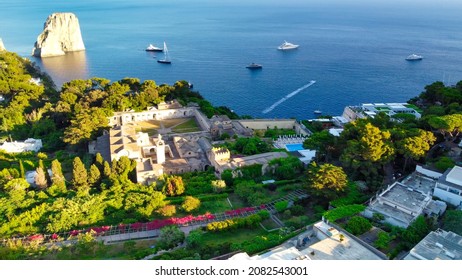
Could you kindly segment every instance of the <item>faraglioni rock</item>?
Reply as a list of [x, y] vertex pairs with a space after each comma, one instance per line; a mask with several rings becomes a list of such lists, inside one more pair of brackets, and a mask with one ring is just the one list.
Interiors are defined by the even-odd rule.
[[52, 13], [47, 19], [44, 25], [44, 30], [38, 37], [33, 49], [32, 54], [33, 56], [42, 57], [58, 56], [63, 55], [67, 52], [80, 51], [85, 50], [85, 48], [81, 34], [79, 22], [76, 16], [72, 13]]

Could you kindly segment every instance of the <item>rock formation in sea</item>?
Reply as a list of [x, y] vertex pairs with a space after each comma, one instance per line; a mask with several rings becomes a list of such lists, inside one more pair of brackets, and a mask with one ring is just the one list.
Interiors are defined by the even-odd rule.
[[76, 16], [72, 13], [52, 13], [47, 19], [45, 23], [43, 32], [39, 35], [32, 51], [33, 56], [41, 57], [58, 56], [63, 55], [67, 52], [80, 51], [85, 50], [85, 48], [81, 34], [79, 22]]
[[1, 38], [0, 39], [0, 51], [5, 51], [6, 49]]

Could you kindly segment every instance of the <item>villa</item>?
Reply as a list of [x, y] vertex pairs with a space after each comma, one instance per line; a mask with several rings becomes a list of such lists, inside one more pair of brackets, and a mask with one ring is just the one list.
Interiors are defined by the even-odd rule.
[[337, 117], [335, 123], [339, 125], [343, 125], [347, 122], [351, 122], [359, 119], [368, 117], [373, 118], [378, 114], [382, 112], [391, 117], [397, 114], [407, 114], [414, 115], [418, 120], [421, 116], [421, 113], [416, 110], [413, 105], [406, 103], [365, 103], [358, 106], [349, 106], [345, 107], [343, 113], [341, 117]]
[[[433, 200], [432, 197], [435, 184], [434, 180], [419, 172], [415, 172], [399, 182], [397, 181], [371, 199], [368, 206], [362, 214], [366, 217], [372, 218], [376, 212], [384, 217], [384, 222], [400, 227], [407, 228], [419, 215], [436, 216], [441, 216], [446, 210], [447, 206], [445, 202], [438, 200]], [[418, 166], [417, 170], [423, 172], [428, 171]]]

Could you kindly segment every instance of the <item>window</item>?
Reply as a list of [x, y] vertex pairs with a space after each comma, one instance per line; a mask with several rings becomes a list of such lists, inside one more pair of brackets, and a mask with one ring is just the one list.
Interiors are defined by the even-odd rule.
[[449, 190], [449, 192], [454, 194], [459, 195], [459, 190], [454, 189], [450, 188], [449, 188], [448, 192]]

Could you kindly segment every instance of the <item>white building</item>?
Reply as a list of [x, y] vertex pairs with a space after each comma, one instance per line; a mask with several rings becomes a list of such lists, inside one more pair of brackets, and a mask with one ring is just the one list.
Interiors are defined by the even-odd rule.
[[0, 147], [0, 149], [4, 150], [9, 153], [18, 153], [30, 151], [38, 152], [42, 147], [42, 143], [41, 139], [37, 139], [29, 138], [22, 142], [15, 141], [11, 142], [4, 142]]
[[452, 232], [439, 229], [438, 230], [431, 232], [414, 247], [410, 252], [403, 260], [462, 260], [462, 236]]
[[349, 122], [354, 121], [357, 119], [364, 118], [368, 117], [373, 118], [378, 114], [382, 112], [392, 117], [396, 114], [404, 113], [414, 115], [418, 120], [422, 115], [414, 109], [413, 106], [407, 103], [365, 103], [358, 106], [349, 106], [345, 107], [344, 111], [341, 117], [342, 122], [348, 121]]
[[435, 187], [434, 191], [434, 195], [444, 201], [455, 206], [462, 205], [462, 167], [456, 166], [455, 165], [452, 169], [448, 169], [438, 180]]

